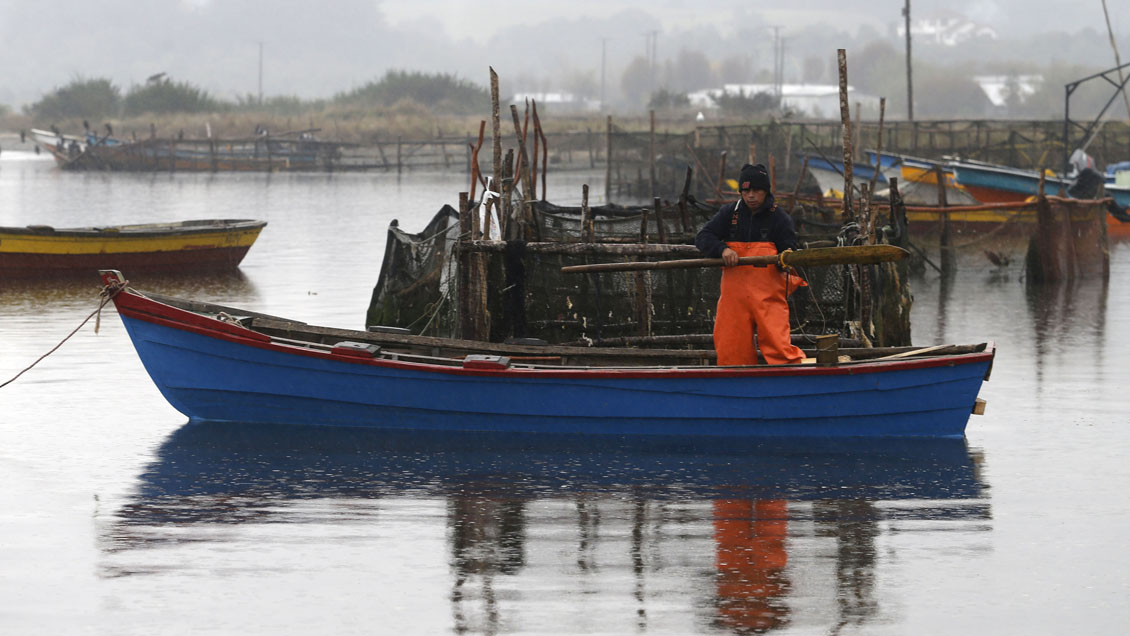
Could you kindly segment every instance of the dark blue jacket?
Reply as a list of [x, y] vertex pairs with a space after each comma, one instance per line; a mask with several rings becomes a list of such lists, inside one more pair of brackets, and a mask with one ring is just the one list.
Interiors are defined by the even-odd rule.
[[[715, 215], [697, 234], [695, 242], [696, 246], [707, 258], [720, 258], [727, 242], [773, 242], [780, 253], [787, 249], [796, 249], [797, 239], [794, 223], [791, 217], [775, 205], [774, 197], [770, 193], [762, 206], [755, 214], [751, 214], [744, 202], [740, 199], [735, 203], [724, 204]], [[737, 224], [733, 224], [735, 205], [737, 206]]]

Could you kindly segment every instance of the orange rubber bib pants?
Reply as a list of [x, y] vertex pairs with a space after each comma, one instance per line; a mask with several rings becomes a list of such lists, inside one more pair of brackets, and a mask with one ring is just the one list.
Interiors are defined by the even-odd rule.
[[[744, 265], [723, 268], [720, 297], [717, 306], [713, 337], [718, 366], [752, 365], [757, 363], [757, 347], [761, 350], [762, 356], [768, 364], [799, 363], [805, 356], [801, 349], [791, 344], [786, 288], [807, 285], [798, 276], [787, 276], [774, 266], [759, 267]], [[727, 242], [726, 245], [741, 257], [777, 254], [776, 246], [770, 242]]]

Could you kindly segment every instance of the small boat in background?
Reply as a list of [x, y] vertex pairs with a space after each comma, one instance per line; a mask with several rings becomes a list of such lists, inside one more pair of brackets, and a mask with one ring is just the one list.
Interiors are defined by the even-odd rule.
[[[29, 132], [29, 136], [41, 150], [52, 156], [60, 167], [65, 167], [83, 156], [89, 146], [93, 143], [99, 143], [99, 139], [92, 139], [90, 135], [83, 136], [66, 134], [55, 131], [31, 128]], [[104, 143], [109, 143], [109, 140], [100, 140]]]
[[[1029, 198], [1038, 194], [1041, 175], [1037, 170], [1027, 170], [972, 160], [952, 158], [946, 164], [955, 174], [956, 182], [982, 203], [1011, 203], [1024, 202]], [[1052, 195], [1060, 188], [1067, 189], [1071, 181], [1047, 172], [1044, 176], [1045, 192]]]
[[52, 155], [60, 168], [72, 170], [145, 171], [186, 171], [193, 172], [314, 170], [340, 168], [341, 148], [352, 144], [315, 140], [312, 131], [294, 131], [271, 135], [261, 131], [250, 137], [227, 139], [208, 138], [204, 139], [164, 139], [156, 138], [125, 140], [106, 135], [101, 137], [88, 130], [83, 136], [65, 134], [52, 130], [30, 129], [31, 137], [41, 149]]
[[[818, 155], [802, 155], [801, 159], [807, 159], [807, 169], [816, 181], [821, 191], [825, 196], [842, 197], [844, 185], [844, 165], [842, 161], [830, 160]], [[858, 183], [869, 182], [874, 175], [876, 184], [887, 185], [887, 177], [882, 171], [876, 176], [876, 167], [856, 162], [853, 166], [853, 178]]]
[[[944, 185], [945, 201], [946, 206], [968, 206], [980, 203], [956, 182], [954, 173], [943, 164], [920, 158], [900, 154], [880, 153], [873, 150], [866, 150], [865, 155], [870, 163], [877, 166], [888, 179], [898, 178], [900, 195], [904, 202], [911, 206], [941, 206], [942, 200], [938, 185], [938, 173], [941, 172]], [[876, 197], [885, 198], [889, 196], [889, 190], [877, 190]], [[937, 214], [930, 214], [933, 223], [937, 221]], [[910, 218], [912, 223], [923, 220], [923, 218]]]
[[564, 346], [524, 343], [509, 344], [410, 335], [407, 330], [376, 326], [364, 331], [320, 327], [229, 307], [155, 295], [132, 289], [119, 271], [102, 270], [102, 280], [150, 377], [173, 407], [195, 421], [274, 424], [306, 424], [389, 429], [647, 435], [810, 437], [962, 437], [970, 415], [984, 408], [977, 396], [995, 356], [994, 344], [842, 349], [819, 364], [716, 366], [712, 350]]
[[128, 268], [145, 271], [217, 270], [237, 267], [266, 225], [266, 221], [221, 219], [113, 226], [57, 229], [46, 225], [32, 225], [24, 227], [0, 227], [0, 275], [27, 278], [111, 268]]
[[1112, 198], [1117, 206], [1125, 210], [1130, 207], [1130, 186], [1123, 186], [1110, 183], [1106, 183], [1104, 187], [1106, 194]]

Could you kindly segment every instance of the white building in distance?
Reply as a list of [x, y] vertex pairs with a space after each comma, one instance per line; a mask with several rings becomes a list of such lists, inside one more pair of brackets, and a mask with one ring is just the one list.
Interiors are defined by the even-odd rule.
[[990, 76], [974, 76], [974, 80], [995, 108], [1006, 108], [1010, 92], [1015, 91], [1018, 98], [1022, 102], [1035, 93], [1043, 81], [1042, 75], [994, 75]]
[[[996, 40], [999, 36], [992, 27], [978, 23], [960, 14], [949, 12], [939, 15], [921, 18], [912, 18], [910, 26], [912, 40], [916, 43], [931, 43], [950, 47], [957, 46], [969, 40], [981, 38]], [[900, 38], [905, 38], [905, 22], [899, 22], [896, 26], [896, 35]]]
[[[799, 114], [818, 119], [840, 119], [839, 86], [834, 84], [781, 84], [780, 89], [782, 109], [791, 110]], [[707, 89], [690, 93], [688, 97], [692, 106], [703, 110], [719, 108], [715, 97], [722, 94], [751, 96], [758, 93], [774, 94], [776, 87], [772, 84], [726, 84], [720, 89]], [[849, 85], [848, 89], [848, 100], [854, 118], [855, 106], [858, 102], [865, 111], [878, 112], [880, 98], [874, 96], [860, 93]]]
[[599, 112], [601, 108], [600, 100], [590, 99], [563, 92], [535, 92], [531, 93], [519, 93], [514, 95], [511, 103], [522, 104], [528, 100], [535, 102], [539, 105], [552, 106], [554, 112], [563, 113]]

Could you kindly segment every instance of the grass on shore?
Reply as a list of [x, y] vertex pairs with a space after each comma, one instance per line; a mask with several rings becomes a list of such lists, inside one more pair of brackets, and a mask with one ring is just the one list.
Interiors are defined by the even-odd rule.
[[[360, 109], [329, 107], [308, 110], [300, 114], [247, 110], [207, 113], [174, 113], [94, 121], [89, 121], [91, 128], [102, 135], [108, 122], [118, 138], [148, 138], [152, 125], [158, 138], [176, 137], [181, 131], [187, 139], [205, 139], [209, 127], [214, 138], [241, 138], [251, 136], [258, 127], [265, 127], [274, 134], [305, 130], [317, 129], [316, 136], [321, 139], [365, 144], [378, 141], [417, 140], [441, 137], [476, 137], [482, 120], [487, 122], [484, 133], [486, 144], [492, 135], [489, 111], [478, 116], [438, 113], [415, 102], [405, 100], [387, 107]], [[543, 130], [548, 133], [583, 131], [603, 132], [607, 125], [606, 114], [554, 114], [552, 108], [539, 104], [538, 111]], [[82, 118], [59, 121], [38, 121], [34, 117], [19, 113], [10, 113], [0, 118], [0, 130], [12, 132], [34, 128], [48, 129], [52, 124], [65, 133], [80, 133], [83, 129]], [[694, 129], [693, 117], [685, 113], [657, 115], [657, 121], [664, 132], [686, 132]], [[649, 129], [649, 120], [646, 115], [629, 116], [613, 115], [613, 121], [617, 128], [636, 131]], [[501, 131], [504, 138], [514, 135], [514, 126], [508, 103], [501, 108]], [[519, 105], [519, 118], [525, 118], [525, 105]], [[741, 123], [712, 121], [712, 124]]]

